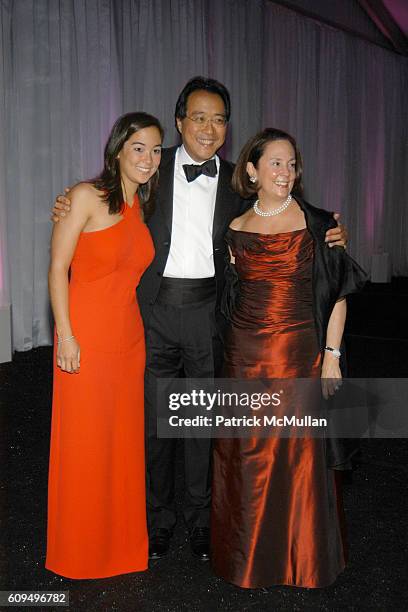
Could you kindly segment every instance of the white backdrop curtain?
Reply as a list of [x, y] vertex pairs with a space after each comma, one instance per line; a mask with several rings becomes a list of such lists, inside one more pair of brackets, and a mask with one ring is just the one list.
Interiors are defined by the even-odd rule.
[[305, 18], [271, 3], [266, 9], [265, 25], [268, 32], [264, 45], [264, 61], [263, 124], [278, 126], [296, 135], [304, 158], [306, 195], [311, 202], [324, 208], [340, 212], [349, 230], [351, 252], [369, 272], [372, 253], [390, 252], [394, 275], [408, 275], [407, 207], [408, 172], [408, 63], [407, 59], [369, 43]]
[[[5, 188], [6, 182], [8, 149], [6, 123], [7, 125], [6, 109], [9, 108], [8, 98], [10, 94], [11, 66], [11, 53], [3, 54], [0, 64], [0, 172], [0, 307], [5, 304], [9, 303], [8, 267], [7, 244], [7, 234], [6, 230], [7, 224], [7, 201]], [[11, 30], [11, 15], [9, 3], [0, 1], [0, 49], [3, 50], [11, 49], [11, 42], [10, 38]]]
[[174, 106], [179, 93], [188, 79], [197, 74], [208, 75], [208, 65], [206, 15], [206, 0], [179, 0], [175, 1], [151, 0], [122, 0], [112, 3], [118, 37], [120, 86], [123, 112], [129, 112], [138, 109], [143, 109], [158, 117], [165, 127], [167, 144], [177, 143], [174, 116]]
[[[94, 175], [100, 169], [104, 142], [114, 119], [122, 113], [138, 109], [157, 114], [166, 128], [166, 145], [175, 144], [174, 106], [178, 93], [186, 81], [197, 73], [221, 79], [231, 91], [233, 114], [224, 155], [234, 160], [247, 138], [263, 126], [272, 125], [289, 131], [297, 137], [304, 156], [306, 194], [312, 203], [341, 213], [350, 231], [350, 250], [368, 270], [372, 253], [387, 250], [391, 255], [394, 274], [408, 275], [408, 213], [405, 201], [408, 190], [406, 102], [408, 85], [407, 59], [301, 16], [266, 0], [0, 0], [1, 38], [0, 181], [0, 253], [4, 270], [7, 255], [12, 308], [14, 349], [23, 350], [52, 342], [47, 287], [50, 225], [49, 212], [54, 197], [65, 186]], [[7, 250], [4, 244], [7, 212]]]
[[263, 50], [262, 46], [264, 6], [263, 2], [247, 2], [208, 0], [208, 33], [209, 73], [228, 87], [231, 96], [232, 118], [225, 145], [222, 152], [224, 157], [235, 161], [243, 144], [262, 127], [261, 110], [262, 106]]

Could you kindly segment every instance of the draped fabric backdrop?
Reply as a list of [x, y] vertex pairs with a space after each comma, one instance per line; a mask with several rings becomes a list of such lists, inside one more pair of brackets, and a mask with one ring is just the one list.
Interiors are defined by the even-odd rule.
[[[0, 106], [0, 308], [9, 301], [8, 270], [6, 240], [6, 189], [5, 191], [7, 166], [6, 162], [7, 156], [6, 137], [6, 117], [7, 97], [9, 94], [8, 87], [10, 87], [10, 51], [11, 47], [10, 36], [11, 25], [10, 20], [10, 14], [6, 7], [0, 2], [0, 25], [1, 47], [3, 61], [0, 62], [0, 97], [1, 101]], [[8, 50], [7, 56], [4, 52]]]
[[350, 252], [369, 270], [372, 253], [390, 252], [394, 275], [408, 275], [408, 207], [404, 204], [408, 191], [407, 113], [408, 59], [263, 0], [0, 0], [2, 61], [0, 65], [1, 106], [0, 111], [0, 287], [12, 303], [14, 349], [23, 350], [51, 343], [50, 313], [47, 290], [51, 203], [64, 187], [96, 174], [101, 168], [103, 146], [113, 122], [121, 113], [139, 109], [158, 115], [166, 128], [166, 145], [177, 143], [173, 112], [178, 93], [187, 80], [198, 73], [220, 79], [229, 87], [232, 98], [232, 119], [223, 155], [233, 160], [248, 137], [264, 126], [275, 126], [289, 131], [297, 137], [304, 157], [306, 195], [313, 204], [340, 212], [350, 231]]

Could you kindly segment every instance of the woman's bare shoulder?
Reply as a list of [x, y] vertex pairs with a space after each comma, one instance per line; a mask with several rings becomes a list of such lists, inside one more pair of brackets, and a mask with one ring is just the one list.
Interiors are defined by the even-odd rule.
[[88, 182], [79, 182], [71, 188], [66, 197], [69, 198], [73, 207], [83, 207], [90, 211], [101, 205], [103, 194], [101, 191], [95, 188], [93, 184]]
[[103, 194], [100, 190], [96, 189], [92, 183], [83, 181], [76, 184], [71, 188], [67, 195], [67, 197], [71, 199], [82, 200], [88, 199], [97, 201], [100, 200]]

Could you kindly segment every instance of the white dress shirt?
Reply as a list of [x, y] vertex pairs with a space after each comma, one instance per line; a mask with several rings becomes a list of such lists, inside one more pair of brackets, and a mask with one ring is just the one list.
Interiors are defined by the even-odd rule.
[[215, 276], [212, 234], [216, 194], [218, 182], [220, 161], [218, 155], [214, 157], [217, 167], [217, 175], [213, 177], [201, 175], [188, 184], [182, 164], [198, 164], [188, 154], [183, 145], [178, 148], [175, 157], [173, 204], [171, 243], [169, 254], [163, 275], [167, 277], [180, 278], [206, 278]]

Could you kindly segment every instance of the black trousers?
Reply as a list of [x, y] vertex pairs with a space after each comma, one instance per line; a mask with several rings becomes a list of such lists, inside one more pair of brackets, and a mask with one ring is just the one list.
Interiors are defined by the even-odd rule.
[[[175, 499], [175, 464], [177, 439], [157, 438], [157, 398], [156, 387], [158, 378], [211, 378], [218, 369], [222, 358], [222, 343], [218, 334], [215, 322], [215, 296], [196, 303], [176, 305], [162, 302], [159, 293], [159, 298], [153, 309], [146, 332], [146, 365], [145, 388], [146, 429], [147, 487], [147, 507], [149, 531], [152, 536], [157, 528], [166, 528], [172, 531], [176, 522]], [[184, 519], [190, 531], [195, 527], [209, 527], [211, 492], [210, 483], [211, 439], [184, 439], [184, 474], [185, 490], [183, 510]]]

